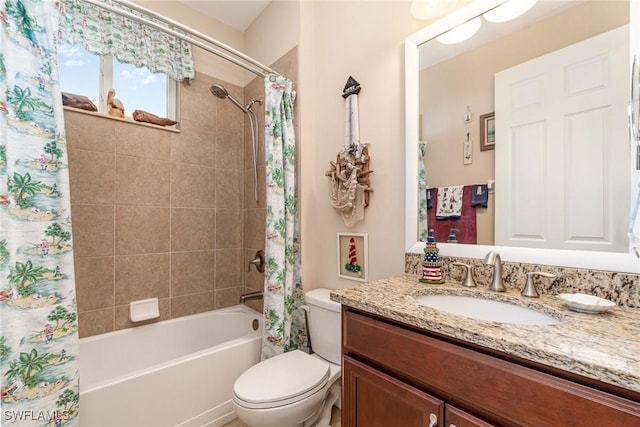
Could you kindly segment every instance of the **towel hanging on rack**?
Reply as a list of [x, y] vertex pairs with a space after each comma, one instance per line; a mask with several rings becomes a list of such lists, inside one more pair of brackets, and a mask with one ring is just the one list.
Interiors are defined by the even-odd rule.
[[477, 207], [488, 208], [488, 188], [487, 184], [482, 184], [478, 185], [473, 185], [471, 193], [471, 207]]
[[460, 186], [438, 187], [437, 198], [436, 217], [437, 219], [456, 218], [460, 218], [462, 211], [463, 187], [461, 184]]

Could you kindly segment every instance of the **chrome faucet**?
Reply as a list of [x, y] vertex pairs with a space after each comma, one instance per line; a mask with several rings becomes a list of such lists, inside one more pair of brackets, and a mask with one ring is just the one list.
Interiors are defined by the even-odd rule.
[[245, 303], [246, 301], [253, 300], [258, 300], [263, 298], [263, 292], [261, 291], [254, 291], [256, 292], [245, 293], [247, 294], [242, 294], [239, 299], [240, 304], [241, 303]]
[[504, 285], [502, 277], [501, 266], [501, 259], [499, 254], [495, 251], [491, 251], [484, 257], [483, 264], [493, 265], [494, 267], [493, 277], [490, 285], [489, 290], [497, 292], [502, 292], [506, 291], [506, 287]]

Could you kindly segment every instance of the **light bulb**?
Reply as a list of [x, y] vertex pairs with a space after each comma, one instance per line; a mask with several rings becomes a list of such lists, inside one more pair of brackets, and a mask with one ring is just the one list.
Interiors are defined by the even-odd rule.
[[523, 14], [533, 7], [537, 0], [509, 0], [499, 6], [487, 12], [483, 16], [487, 21], [496, 23], [499, 22], [505, 22], [513, 19]]

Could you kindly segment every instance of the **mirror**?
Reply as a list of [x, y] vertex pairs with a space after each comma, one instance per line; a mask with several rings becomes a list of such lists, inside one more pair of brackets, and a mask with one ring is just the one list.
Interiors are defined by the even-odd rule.
[[[488, 43], [505, 43], [496, 38], [518, 29], [517, 20], [498, 24], [483, 22], [483, 27], [500, 28], [502, 34], [493, 36], [493, 41], [488, 42], [481, 39], [482, 29], [471, 39], [456, 45], [442, 45], [433, 39], [450, 29], [500, 5], [505, 0], [478, 0], [445, 17], [406, 39], [405, 47], [406, 123], [406, 167], [407, 173], [406, 192], [406, 230], [405, 235], [407, 252], [421, 253], [424, 245], [418, 242], [418, 140], [422, 135], [429, 142], [428, 120], [419, 120], [420, 114], [428, 114], [432, 122], [439, 123], [432, 117], [435, 113], [420, 110], [425, 105], [424, 94], [420, 87], [421, 69], [442, 61], [461, 55], [461, 49], [471, 46], [478, 61], [499, 63], [497, 70], [513, 67], [514, 63], [505, 63], [503, 58], [495, 59], [481, 54]], [[460, 156], [447, 156], [446, 160], [438, 159], [433, 162], [447, 165], [445, 169], [470, 170], [485, 163], [484, 172], [474, 175], [466, 181], [456, 182], [439, 181], [434, 177], [429, 178], [430, 170], [426, 172], [429, 181], [438, 183], [429, 187], [485, 183], [495, 177], [505, 177], [501, 169], [499, 161], [494, 171], [494, 150], [480, 152], [479, 147], [479, 120], [481, 115], [495, 111], [492, 82], [475, 91], [484, 93], [484, 98], [477, 96], [470, 101], [461, 99], [453, 114], [457, 123], [450, 125], [456, 128], [459, 136], [452, 144], [459, 148]], [[640, 261], [630, 253], [627, 241], [617, 254], [608, 248], [604, 250], [586, 250], [535, 248], [535, 243], [521, 243], [518, 248], [501, 239], [498, 248], [504, 259], [510, 261], [631, 272], [640, 272]], [[517, 53], [524, 61], [544, 55], [556, 49], [550, 48], [545, 52], [544, 47], [556, 39], [565, 40], [565, 46], [578, 42], [565, 36], [547, 32], [542, 40], [518, 44]], [[491, 249], [495, 249], [495, 242], [487, 240], [475, 245], [439, 243], [441, 255], [475, 258], [481, 258]], [[546, 13], [566, 14], [568, 9], [581, 7], [580, 3], [608, 3], [595, 1], [562, 3], [541, 1], [522, 17], [527, 25], [532, 25], [542, 19], [536, 15], [543, 9], [550, 9]], [[626, 228], [629, 216], [629, 200], [633, 198], [638, 180], [638, 172], [633, 172], [627, 155], [623, 171], [627, 180], [631, 177], [631, 184], [625, 182], [626, 190], [623, 199], [625, 205], [624, 218], [615, 224], [626, 241]], [[463, 165], [463, 138], [468, 129], [474, 129], [473, 137], [475, 146], [472, 165]], [[474, 80], [480, 65], [467, 60], [457, 74], [448, 80], [458, 83], [463, 79]], [[464, 125], [465, 106], [471, 104], [472, 125]], [[438, 93], [439, 99], [464, 98], [460, 93], [448, 96]], [[629, 70], [625, 70], [624, 82], [627, 92], [629, 87]], [[622, 11], [625, 19], [629, 16], [629, 5], [625, 4]], [[501, 125], [498, 115], [496, 121], [497, 136]], [[435, 147], [427, 145], [427, 156], [430, 149], [437, 153]], [[530, 53], [525, 52], [530, 46], [538, 50]], [[442, 102], [437, 104], [443, 110], [447, 109]], [[638, 24], [631, 22], [631, 32]], [[507, 183], [513, 182], [513, 177], [508, 177]], [[598, 16], [612, 15], [609, 11]], [[432, 124], [429, 130], [433, 131], [436, 126]], [[573, 29], [572, 36], [580, 32]], [[626, 115], [626, 103], [622, 106]], [[625, 62], [632, 56], [627, 54]], [[479, 219], [478, 228], [483, 227]], [[635, 51], [636, 46], [631, 46], [631, 50]], [[500, 141], [496, 135], [496, 145]], [[557, 25], [549, 28], [561, 28]], [[626, 149], [630, 149], [627, 140]], [[620, 24], [613, 24], [613, 29]], [[631, 8], [638, 7], [632, 3]], [[628, 135], [626, 127], [623, 132]]]

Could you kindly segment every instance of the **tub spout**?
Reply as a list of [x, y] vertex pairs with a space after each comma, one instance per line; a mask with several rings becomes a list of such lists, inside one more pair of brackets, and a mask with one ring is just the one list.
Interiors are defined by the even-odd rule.
[[247, 302], [245, 301], [262, 299], [263, 297], [263, 292], [261, 291], [254, 291], [256, 292], [245, 293], [247, 294], [242, 294], [239, 299], [239, 303], [243, 303]]

